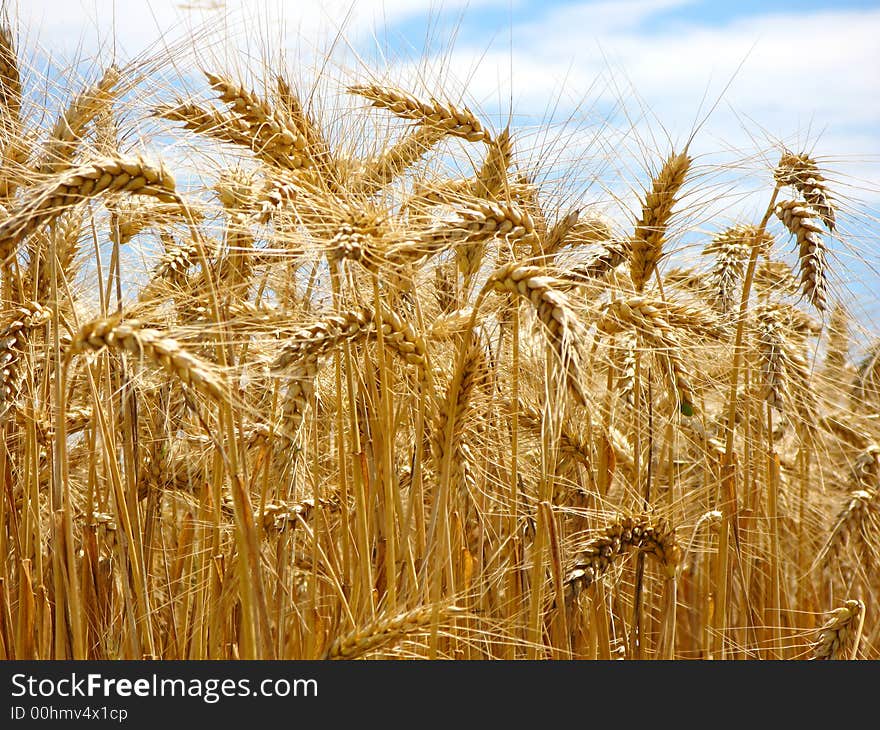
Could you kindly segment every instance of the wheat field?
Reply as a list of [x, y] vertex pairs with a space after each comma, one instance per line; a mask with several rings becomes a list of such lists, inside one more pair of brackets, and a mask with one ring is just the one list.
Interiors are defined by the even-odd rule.
[[127, 65], [93, 62], [90, 79], [48, 79], [8, 22], [0, 32], [0, 254], [3, 260], [0, 317], [0, 659], [880, 659], [880, 419], [880, 347], [842, 298], [839, 247], [863, 247], [847, 235], [862, 224], [828, 160], [781, 144], [754, 151], [751, 184], [764, 191], [764, 208], [752, 219], [731, 220], [688, 202], [719, 172], [684, 145], [651, 148], [633, 209], [614, 218], [582, 191], [560, 192], [520, 129], [482, 117], [460, 93], [397, 86], [391, 70], [321, 68], [305, 87], [281, 67], [241, 62], [196, 67], [188, 85], [168, 82], [172, 51]]

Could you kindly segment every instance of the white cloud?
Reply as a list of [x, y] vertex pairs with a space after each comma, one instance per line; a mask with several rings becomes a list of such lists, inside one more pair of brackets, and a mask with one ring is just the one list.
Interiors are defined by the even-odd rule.
[[[12, 13], [30, 38], [39, 41], [46, 49], [66, 53], [83, 48], [87, 53], [107, 44], [115, 45], [123, 56], [132, 57], [155, 45], [159, 40], [184, 36], [189, 29], [197, 29], [207, 44], [233, 38], [239, 43], [273, 41], [283, 34], [305, 40], [316, 34], [333, 36], [343, 28], [349, 40], [386, 24], [392, 25], [415, 15], [434, 13], [439, 6], [436, 0], [139, 0], [18, 0]], [[476, 7], [498, 3], [503, 0], [443, 0], [442, 9], [448, 11], [465, 6]]]
[[[625, 101], [629, 117], [617, 116], [625, 131], [633, 131], [625, 145], [643, 141], [646, 153], [663, 154], [666, 132], [680, 146], [732, 76], [731, 85], [693, 144], [697, 154], [729, 148], [753, 153], [781, 139], [794, 147], [810, 146], [817, 155], [830, 157], [842, 174], [867, 181], [865, 196], [879, 195], [880, 101], [876, 69], [880, 67], [880, 10], [816, 11], [752, 15], [715, 26], [686, 19], [700, 16], [694, 0], [638, 0], [571, 3], [528, 8], [530, 19], [518, 21], [519, 4], [500, 0], [268, 0], [150, 0], [142, 3], [117, 0], [20, 0], [18, 12], [27, 40], [36, 40], [53, 53], [91, 52], [101, 40], [106, 48], [113, 40], [124, 56], [134, 56], [163, 37], [185, 36], [188, 28], [199, 26], [207, 33], [199, 47], [213, 57], [227, 53], [219, 39], [232, 34], [234, 47], [258, 58], [274, 45], [286, 48], [294, 60], [321, 50], [345, 22], [346, 39], [361, 51], [369, 48], [371, 32], [381, 39], [384, 31], [412, 18], [454, 17], [460, 9], [465, 38], [497, 38], [491, 46], [460, 42], [442, 57], [401, 59], [394, 77], [422, 91], [433, 86], [432, 77], [448, 82], [453, 97], [466, 85], [467, 95], [481, 111], [500, 114], [492, 122], [505, 123], [510, 95], [516, 123], [537, 125], [551, 115], [558, 119], [575, 116], [568, 147], [585, 149], [596, 133], [589, 125], [610, 117], [616, 103]], [[512, 28], [491, 28], [468, 24], [484, 7], [495, 7], [497, 17]], [[669, 10], [678, 11], [673, 22], [663, 16]], [[181, 61], [182, 71], [197, 66]], [[224, 11], [209, 9], [222, 4]]]
[[[880, 122], [880, 102], [876, 69], [880, 67], [880, 11], [806, 13], [752, 17], [716, 27], [679, 23], [672, 27], [654, 31], [645, 20], [671, 2], [640, 2], [624, 5], [642, 12], [618, 12], [610, 21], [603, 15], [606, 3], [592, 3], [558, 8], [539, 21], [513, 28], [513, 53], [506, 49], [490, 53], [474, 81], [474, 96], [490, 97], [498, 77], [497, 68], [505, 74], [512, 65], [515, 92], [523, 102], [538, 107], [548, 88], [566, 78], [568, 87], [587, 90], [597, 76], [608, 76], [610, 64], [624, 90], [629, 83], [663, 122], [687, 132], [706, 89], [712, 99], [732, 75], [734, 79], [724, 98], [726, 104], [763, 124], [777, 126], [778, 134], [827, 126], [832, 133], [838, 126], [848, 134], [854, 126]], [[462, 61], [484, 49], [458, 49]]]
[[[502, 29], [493, 48], [457, 45], [446, 67], [468, 82], [469, 94], [483, 104], [503, 103], [511, 84], [519, 113], [539, 115], [561, 95], [561, 109], [572, 108], [580, 98], [610, 100], [629, 93], [629, 84], [665, 126], [681, 136], [689, 133], [705, 91], [712, 100], [742, 62], [742, 66], [706, 131], [713, 132], [718, 118], [724, 135], [738, 124], [729, 107], [780, 137], [826, 129], [827, 140], [845, 141], [851, 134], [867, 127], [880, 128], [880, 102], [876, 69], [880, 67], [880, 10], [808, 12], [748, 16], [719, 27], [684, 21], [662, 23], [663, 12], [693, 6], [694, 0], [609, 0], [548, 6], [536, 19], [518, 23], [516, 5], [510, 6], [512, 48], [507, 47], [507, 32]], [[344, 23], [348, 40], [365, 47], [368, 35], [413, 17], [432, 18], [465, 8], [462, 23], [473, 37], [477, 31], [467, 20], [484, 6], [496, 6], [502, 23], [509, 17], [507, 0], [174, 0], [124, 1], [120, 0], [19, 0], [17, 14], [28, 39], [55, 53], [92, 52], [101, 41], [105, 48], [114, 43], [123, 56], [135, 56], [164, 37], [185, 36], [188, 28], [200, 27], [206, 48], [228, 34], [254, 55], [277, 41], [291, 49], [334, 36]], [[880, 154], [880, 132], [870, 148], [863, 154]], [[607, 86], [612, 74], [620, 90]], [[745, 142], [742, 132], [733, 137]]]
[[[544, 16], [512, 27], [512, 41], [500, 47], [458, 46], [447, 66], [459, 76], [468, 78], [468, 93], [477, 105], [506, 114], [509, 94], [515, 108], [530, 123], [540, 123], [550, 108], [558, 120], [572, 114], [572, 126], [582, 130], [563, 137], [562, 154], [596, 162], [595, 125], [613, 117], [615, 104], [623, 100], [628, 113], [616, 115], [619, 135], [605, 133], [612, 145], [608, 152], [630, 186], [644, 182], [645, 172], [631, 166], [657, 161], [670, 149], [666, 134], [679, 149], [720, 96], [720, 103], [699, 131], [690, 149], [704, 161], [718, 162], [751, 156], [750, 168], [760, 171], [775, 163], [774, 145], [780, 141], [796, 149], [805, 148], [826, 161], [844, 194], [876, 206], [880, 200], [880, 44], [880, 10], [808, 12], [756, 15], [714, 26], [683, 20], [660, 22], [662, 11], [689, 3], [672, 0], [641, 0], [625, 3], [582, 3], [549, 9]], [[759, 195], [744, 198], [739, 205], [760, 207]], [[482, 59], [473, 74], [476, 58]]]

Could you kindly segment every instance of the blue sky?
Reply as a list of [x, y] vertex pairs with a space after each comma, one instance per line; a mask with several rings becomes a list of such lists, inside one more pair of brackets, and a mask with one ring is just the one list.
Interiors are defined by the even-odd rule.
[[[212, 52], [215, 58], [231, 58], [223, 48], [231, 45], [257, 59], [267, 46], [283, 48], [291, 65], [313, 63], [343, 24], [348, 47], [344, 62], [358, 69], [358, 57], [371, 59], [361, 71], [422, 93], [437, 92], [437, 78], [456, 101], [461, 96], [497, 130], [505, 124], [512, 110], [522, 156], [558, 161], [550, 167], [561, 192], [602, 204], [619, 221], [631, 216], [640, 188], [672, 146], [680, 148], [700, 124], [691, 146], [704, 177], [682, 225], [705, 226], [758, 217], [766, 204], [768, 176], [782, 142], [795, 150], [808, 149], [827, 164], [836, 190], [846, 200], [840, 228], [845, 240], [834, 245], [841, 265], [858, 271], [848, 285], [865, 295], [880, 278], [877, 223], [880, 195], [880, 0], [820, 1], [597, 0], [553, 2], [514, 0], [364, 0], [352, 3], [335, 0], [137, 0], [19, 0], [22, 32], [56, 57], [74, 53], [86, 57], [113, 35], [118, 55], [133, 57], [162, 38], [204, 23], [218, 34]], [[724, 172], [710, 172], [716, 165], [729, 166]]]

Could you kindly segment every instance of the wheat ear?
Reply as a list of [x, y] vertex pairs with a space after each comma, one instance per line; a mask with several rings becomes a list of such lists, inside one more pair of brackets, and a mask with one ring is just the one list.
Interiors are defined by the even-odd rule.
[[52, 311], [36, 303], [18, 308], [15, 312], [15, 318], [5, 326], [0, 334], [0, 423], [6, 420], [10, 412], [14, 409], [21, 381], [20, 362], [29, 333], [34, 329], [46, 323], [51, 317]]
[[665, 569], [668, 577], [672, 577], [679, 559], [679, 549], [676, 543], [675, 532], [664, 520], [656, 520], [646, 517], [621, 516], [593, 537], [580, 549], [566, 578], [566, 583], [576, 592], [589, 586], [604, 575], [617, 559], [631, 550], [638, 550], [656, 558]]
[[832, 311], [828, 327], [828, 336], [826, 353], [823, 365], [825, 377], [834, 384], [842, 384], [849, 359], [850, 337], [850, 316], [845, 306], [838, 302]]
[[710, 274], [711, 285], [713, 290], [713, 300], [720, 312], [727, 314], [733, 311], [739, 303], [736, 299], [744, 272], [744, 267], [751, 250], [749, 231], [750, 226], [737, 225], [727, 229], [714, 237], [711, 243], [704, 249], [703, 255], [715, 255], [715, 263]]
[[366, 196], [391, 183], [416, 163], [443, 138], [444, 132], [436, 127], [419, 125], [391, 147], [385, 150], [376, 158], [367, 162], [363, 170], [351, 188], [352, 193]]
[[584, 262], [572, 267], [566, 274], [577, 280], [589, 283], [604, 276], [622, 264], [630, 257], [631, 241], [609, 239], [599, 243], [587, 255]]
[[336, 639], [329, 645], [322, 658], [332, 660], [349, 660], [358, 658], [372, 651], [382, 648], [388, 648], [400, 642], [413, 633], [424, 630], [433, 622], [439, 610], [441, 618], [452, 609], [447, 607], [435, 610], [428, 605], [389, 617], [383, 617]]
[[782, 155], [773, 175], [779, 184], [793, 186], [803, 197], [805, 202], [816, 211], [828, 230], [833, 232], [835, 225], [835, 211], [828, 192], [825, 178], [822, 174], [815, 160], [806, 153], [795, 154], [786, 150]]
[[813, 220], [814, 212], [806, 204], [790, 200], [780, 202], [775, 209], [776, 214], [790, 232], [795, 236], [799, 251], [800, 280], [803, 293], [818, 311], [824, 311], [826, 304], [827, 283], [826, 246], [821, 234], [821, 229]]
[[4, 112], [0, 117], [0, 122], [9, 136], [13, 136], [20, 123], [22, 96], [22, 87], [16, 49], [11, 29], [4, 24], [0, 26], [0, 104]]
[[7, 258], [25, 237], [41, 226], [49, 223], [70, 207], [104, 193], [125, 193], [150, 195], [164, 202], [171, 202], [177, 200], [174, 177], [164, 167], [151, 164], [138, 157], [107, 157], [67, 171], [34, 192], [0, 224], [0, 257]]
[[564, 283], [545, 274], [543, 268], [523, 265], [515, 262], [496, 270], [489, 278], [485, 287], [501, 292], [508, 292], [519, 295], [532, 305], [539, 321], [543, 324], [548, 341], [556, 356], [570, 390], [582, 405], [587, 405], [589, 401], [584, 389], [585, 377], [582, 371], [582, 356], [581, 349], [584, 338], [583, 328], [576, 315], [567, 296], [563, 293]]
[[[454, 453], [458, 451], [459, 437], [465, 426], [465, 419], [472, 396], [478, 384], [486, 379], [486, 361], [485, 348], [476, 335], [470, 331], [461, 345], [464, 350], [461, 379], [458, 388], [454, 389], [451, 384], [443, 401], [439, 406], [433, 420], [431, 435], [431, 452], [435, 459], [439, 473], [443, 463], [447, 447], [451, 447]], [[451, 419], [453, 424], [452, 443], [447, 445], [447, 425]]]
[[677, 195], [683, 184], [692, 159], [685, 153], [672, 153], [653, 182], [651, 190], [646, 193], [641, 216], [636, 222], [635, 231], [630, 243], [630, 265], [632, 281], [637, 291], [641, 291], [653, 272], [655, 267], [661, 256], [668, 224]]
[[[465, 246], [476, 244], [482, 245], [487, 239], [500, 238], [512, 244], [518, 241], [532, 241], [535, 235], [534, 222], [530, 215], [515, 204], [511, 204], [473, 199], [462, 203], [449, 218], [403, 239], [389, 244], [382, 256], [384, 263], [393, 266], [412, 264], [441, 252], [454, 245]], [[481, 261], [481, 255], [469, 257], [470, 261]]]
[[303, 106], [299, 98], [285, 78], [279, 74], [276, 78], [277, 93], [282, 113], [288, 118], [293, 129], [297, 130], [305, 140], [309, 156], [317, 163], [323, 163], [325, 167], [332, 162], [332, 156], [329, 145], [324, 134], [314, 118]]
[[314, 381], [318, 373], [319, 359], [334, 349], [343, 342], [356, 340], [366, 336], [372, 327], [372, 312], [364, 307], [331, 315], [295, 331], [271, 364], [271, 370], [285, 378], [287, 387], [282, 408], [282, 417], [292, 433], [298, 429], [309, 401], [315, 393]]
[[109, 66], [97, 84], [80, 94], [60, 116], [53, 128], [44, 153], [44, 162], [40, 171], [45, 174], [59, 173], [67, 169], [71, 163], [71, 159], [87, 125], [100, 114], [112, 100], [115, 86], [119, 83], [120, 75], [115, 66]]
[[268, 102], [227, 76], [205, 72], [206, 77], [214, 90], [218, 92], [220, 100], [229, 106], [232, 111], [246, 124], [249, 135], [253, 137], [252, 147], [263, 159], [271, 160], [283, 167], [294, 169], [310, 166], [312, 162], [307, 153], [308, 141], [283, 115], [276, 112]]
[[786, 375], [784, 359], [785, 346], [783, 329], [778, 316], [778, 311], [776, 307], [761, 306], [756, 313], [758, 341], [758, 350], [761, 362], [762, 392], [763, 398], [772, 406], [782, 410], [783, 397], [786, 392]]
[[760, 300], [766, 301], [773, 295], [785, 294], [796, 295], [799, 291], [799, 285], [790, 266], [782, 261], [764, 260], [756, 268], [754, 278], [754, 285]]
[[492, 138], [469, 109], [456, 107], [451, 104], [444, 104], [433, 98], [424, 102], [413, 95], [391, 87], [376, 85], [349, 86], [349, 93], [361, 96], [370, 101], [374, 107], [387, 109], [399, 117], [438, 127], [447, 134], [475, 142], [490, 142]]
[[68, 357], [87, 352], [96, 352], [105, 348], [130, 353], [177, 377], [184, 383], [218, 401], [226, 401], [227, 397], [221, 376], [214, 366], [187, 352], [173, 339], [165, 337], [157, 330], [142, 328], [139, 322], [132, 320], [124, 322], [117, 316], [93, 321], [82, 326], [67, 350]]
[[280, 352], [272, 363], [271, 369], [277, 372], [320, 357], [330, 352], [343, 342], [353, 340], [367, 335], [372, 326], [372, 311], [365, 307], [328, 316], [311, 324], [298, 329], [282, 347]]
[[842, 548], [853, 540], [861, 541], [865, 539], [869, 521], [877, 519], [880, 514], [880, 501], [875, 490], [856, 489], [849, 493], [845, 506], [839, 513], [828, 539], [819, 554], [821, 561], [828, 557], [838, 557]]
[[688, 372], [681, 354], [681, 346], [676, 329], [669, 320], [674, 317], [673, 321], [685, 329], [690, 325], [693, 329], [703, 328], [706, 333], [715, 334], [715, 324], [705, 320], [703, 313], [691, 308], [682, 308], [680, 312], [676, 307], [667, 303], [645, 297], [632, 297], [628, 299], [615, 299], [601, 306], [596, 324], [597, 331], [611, 335], [634, 329], [639, 340], [656, 349], [657, 354], [665, 363], [667, 376], [679, 403], [680, 410], [686, 415], [693, 415], [695, 400]]
[[513, 146], [509, 126], [488, 144], [488, 151], [484, 162], [477, 174], [473, 186], [476, 197], [489, 199], [501, 195], [507, 183], [507, 174], [512, 160]]
[[861, 635], [865, 609], [864, 603], [859, 600], [847, 600], [844, 605], [830, 612], [828, 618], [819, 631], [817, 639], [813, 646], [813, 660], [855, 659], [858, 651], [858, 646]]
[[178, 103], [161, 105], [152, 110], [154, 115], [171, 121], [183, 123], [185, 129], [194, 133], [204, 135], [231, 144], [252, 148], [255, 141], [246, 122], [240, 118], [215, 109], [207, 109], [193, 103], [179, 100]]
[[161, 230], [175, 223], [187, 223], [187, 213], [178, 202], [167, 202], [153, 201], [149, 204], [143, 200], [136, 203], [132, 202], [125, 204], [118, 202], [114, 203], [111, 210], [113, 216], [110, 227], [110, 240], [121, 245], [126, 244], [139, 234], [149, 229]]

